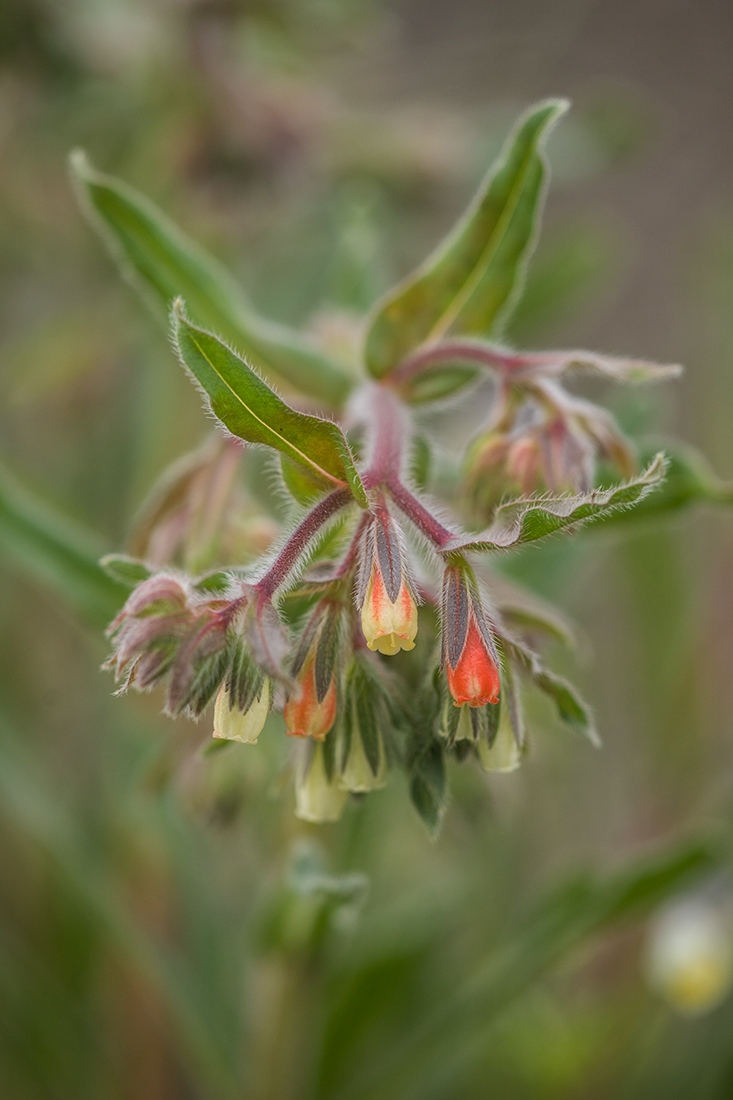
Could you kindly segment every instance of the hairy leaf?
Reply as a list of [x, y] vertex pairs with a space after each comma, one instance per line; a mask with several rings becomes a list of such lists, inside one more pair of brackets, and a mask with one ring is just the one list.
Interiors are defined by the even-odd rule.
[[378, 379], [389, 373], [418, 345], [444, 337], [447, 333], [482, 336], [494, 331], [507, 311], [520, 284], [534, 238], [545, 188], [546, 166], [542, 148], [549, 131], [568, 106], [565, 100], [548, 100], [527, 111], [508, 140], [500, 161], [491, 169], [469, 208], [437, 250], [414, 272], [377, 304], [366, 339], [366, 358], [369, 371]]
[[175, 303], [173, 314], [174, 337], [181, 361], [205, 393], [212, 412], [231, 433], [249, 442], [270, 446], [305, 466], [322, 481], [325, 489], [349, 485], [360, 505], [367, 506], [368, 500], [341, 428], [331, 421], [296, 411], [284, 402], [251, 367], [216, 336], [194, 325], [184, 316], [182, 303]]
[[493, 524], [481, 534], [456, 537], [443, 545], [440, 552], [446, 554], [469, 551], [485, 551], [506, 549], [540, 539], [567, 528], [636, 504], [662, 482], [666, 467], [665, 456], [659, 452], [642, 474], [635, 478], [605, 490], [597, 489], [588, 493], [569, 496], [521, 499], [504, 505], [498, 509]]
[[233, 278], [219, 263], [186, 235], [144, 196], [117, 179], [97, 172], [81, 150], [71, 156], [71, 171], [84, 209], [112, 252], [124, 275], [157, 304], [166, 320], [171, 304], [179, 296], [184, 297], [195, 320], [221, 334], [266, 375], [272, 374], [332, 407], [340, 407], [351, 388], [351, 380], [340, 368], [299, 333], [259, 317]]
[[612, 512], [595, 518], [590, 524], [594, 529], [603, 525], [650, 520], [669, 514], [694, 503], [733, 504], [733, 482], [719, 478], [704, 456], [694, 448], [686, 444], [665, 442], [665, 451], [667, 466], [665, 481], [659, 490], [649, 497], [645, 497], [637, 507], [628, 511]]

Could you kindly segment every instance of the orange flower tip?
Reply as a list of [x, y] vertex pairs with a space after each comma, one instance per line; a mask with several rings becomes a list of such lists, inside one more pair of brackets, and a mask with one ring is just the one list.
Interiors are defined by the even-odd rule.
[[499, 699], [500, 681], [497, 666], [487, 650], [475, 623], [471, 621], [463, 651], [455, 667], [448, 665], [447, 672], [449, 690], [456, 704], [461, 705], [466, 704], [472, 707], [480, 707], [490, 703], [494, 703]]

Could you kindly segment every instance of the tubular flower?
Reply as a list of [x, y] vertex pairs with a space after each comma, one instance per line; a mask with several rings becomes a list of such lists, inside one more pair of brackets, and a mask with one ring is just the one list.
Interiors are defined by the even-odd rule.
[[394, 521], [384, 507], [378, 512], [366, 534], [362, 567], [357, 595], [361, 608], [362, 629], [369, 649], [391, 656], [402, 650], [413, 650], [417, 631], [417, 609], [409, 576], [406, 569], [400, 535]]
[[335, 721], [337, 705], [336, 686], [335, 680], [331, 680], [322, 699], [319, 698], [315, 672], [315, 656], [313, 656], [303, 666], [297, 677], [297, 683], [300, 689], [300, 695], [291, 694], [284, 708], [284, 717], [288, 736], [311, 737], [317, 740], [323, 740]]
[[329, 777], [326, 767], [323, 745], [318, 744], [311, 746], [303, 745], [301, 754], [296, 766], [295, 783], [296, 805], [295, 815], [302, 820], [317, 823], [335, 822], [339, 819], [348, 798], [348, 791], [337, 785], [334, 776]]
[[337, 709], [337, 659], [341, 651], [343, 607], [333, 600], [322, 600], [310, 620], [303, 635], [293, 670], [297, 688], [290, 694], [283, 712], [288, 735], [323, 740], [335, 721]]
[[480, 765], [485, 772], [511, 772], [517, 769], [521, 763], [521, 747], [513, 727], [507, 707], [502, 707], [495, 737], [491, 743], [486, 739], [479, 739], [478, 744], [478, 754]]
[[339, 774], [338, 782], [344, 789], [357, 793], [378, 789], [386, 785], [388, 774], [388, 762], [384, 733], [389, 726], [388, 699], [384, 680], [378, 675], [379, 664], [363, 653], [356, 658], [346, 677], [345, 704], [337, 730], [336, 743], [336, 757]]
[[265, 723], [269, 708], [271, 691], [269, 678], [265, 678], [258, 694], [244, 710], [232, 704], [231, 694], [226, 686], [222, 686], [217, 696], [214, 713], [214, 737], [250, 744], [256, 743]]
[[449, 690], [457, 707], [467, 703], [470, 707], [481, 707], [498, 701], [500, 688], [499, 660], [490, 629], [483, 612], [475, 579], [469, 567], [464, 563], [450, 567], [445, 570], [443, 593], [443, 659], [446, 669]]

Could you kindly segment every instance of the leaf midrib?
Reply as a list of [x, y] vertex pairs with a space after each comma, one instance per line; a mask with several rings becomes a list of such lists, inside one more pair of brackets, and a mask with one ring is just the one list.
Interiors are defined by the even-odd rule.
[[489, 242], [486, 246], [474, 267], [473, 272], [433, 327], [426, 338], [426, 342], [438, 339], [444, 335], [459, 315], [475, 291], [504, 238], [507, 229], [517, 207], [532, 160], [537, 153], [537, 146], [544, 133], [544, 128], [537, 139], [531, 144], [520, 171], [510, 192], [510, 198], [504, 208]]
[[189, 331], [189, 337], [203, 358], [209, 365], [222, 383], [242, 406], [265, 430], [273, 435], [278, 439], [291, 451], [298, 455], [302, 461], [314, 469], [336, 487], [347, 488], [347, 482], [336, 477], [325, 470], [316, 462], [278, 432], [270, 425], [263, 421], [232, 387], [219, 371], [196, 338]]

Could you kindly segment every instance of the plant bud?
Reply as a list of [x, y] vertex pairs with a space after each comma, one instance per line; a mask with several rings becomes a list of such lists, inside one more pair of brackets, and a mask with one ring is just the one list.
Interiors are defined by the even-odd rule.
[[305, 629], [293, 668], [296, 685], [289, 695], [283, 712], [288, 735], [323, 740], [335, 722], [337, 707], [337, 678], [343, 646], [343, 606], [336, 601], [325, 599], [320, 602]]
[[296, 768], [295, 783], [296, 805], [295, 815], [302, 820], [315, 823], [335, 822], [339, 819], [348, 798], [348, 791], [339, 786], [333, 777], [329, 778], [326, 770], [323, 745], [314, 743], [313, 747], [304, 745]]
[[315, 675], [315, 656], [312, 656], [302, 667], [296, 679], [300, 694], [291, 693], [283, 711], [288, 736], [311, 737], [317, 740], [323, 740], [335, 721], [337, 704], [336, 683], [332, 678], [325, 694], [319, 701]]
[[232, 704], [230, 693], [225, 685], [220, 688], [215, 704], [213, 736], [248, 744], [256, 743], [265, 723], [269, 709], [271, 690], [269, 678], [265, 678], [258, 696], [253, 699], [246, 710], [242, 710]]
[[394, 602], [389, 598], [379, 568], [374, 566], [361, 617], [362, 627], [369, 649], [391, 656], [402, 650], [413, 650], [417, 631], [417, 608], [407, 583], [403, 581]]
[[446, 669], [449, 690], [457, 706], [467, 704], [472, 707], [482, 707], [490, 703], [496, 703], [499, 697], [500, 685], [497, 654], [490, 628], [485, 618], [473, 573], [466, 564], [447, 567], [444, 577], [443, 602], [443, 658]]
[[513, 728], [507, 707], [502, 707], [497, 731], [492, 744], [485, 738], [479, 738], [478, 743], [478, 754], [480, 765], [485, 772], [512, 772], [520, 766], [521, 760], [521, 749]]
[[685, 1015], [700, 1015], [716, 1007], [729, 992], [733, 983], [733, 931], [722, 907], [702, 897], [689, 897], [670, 904], [659, 912], [650, 929], [647, 942], [645, 968], [650, 985], [664, 997], [673, 1008]]
[[380, 735], [379, 754], [379, 765], [375, 775], [367, 758], [360, 732], [354, 729], [348, 755], [342, 772], [338, 780], [339, 786], [348, 791], [356, 793], [362, 793], [381, 788], [386, 785], [388, 774], [386, 759]]
[[382, 508], [375, 517], [366, 537], [366, 543], [357, 595], [361, 608], [362, 629], [369, 649], [391, 656], [402, 650], [413, 650], [417, 631], [417, 609], [406, 565], [399, 531], [386, 509]]

